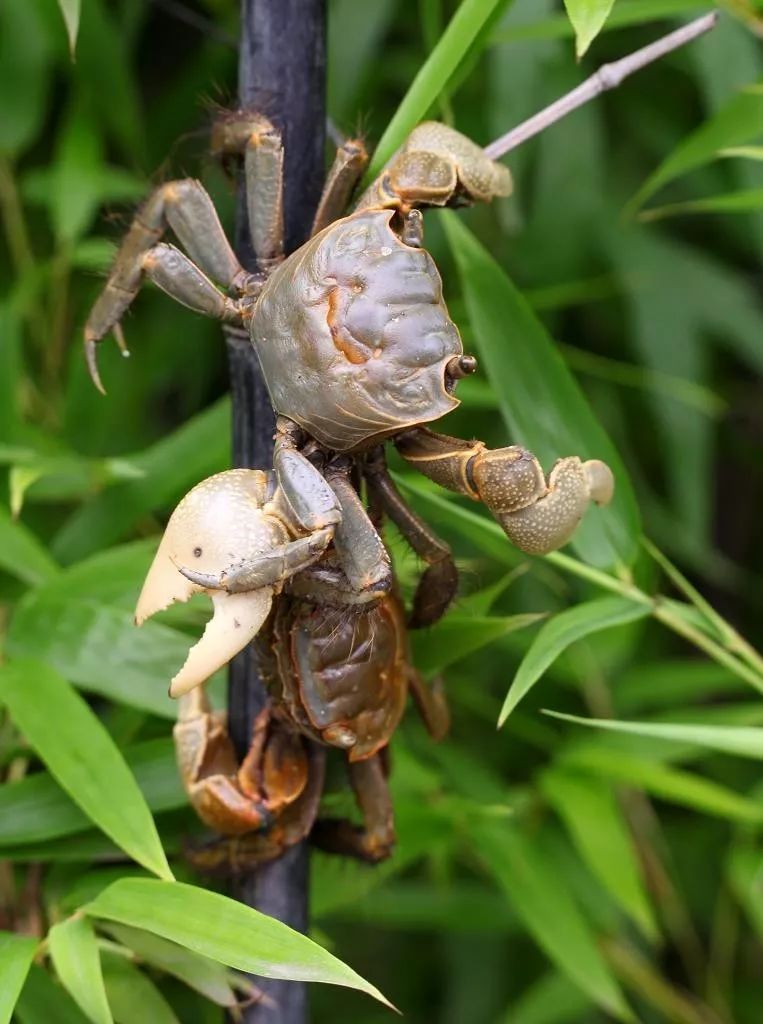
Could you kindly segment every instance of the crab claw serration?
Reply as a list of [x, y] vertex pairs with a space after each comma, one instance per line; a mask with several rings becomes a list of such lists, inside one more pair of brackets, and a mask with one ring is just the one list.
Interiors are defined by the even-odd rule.
[[136, 607], [135, 620], [138, 625], [176, 601], [185, 602], [195, 593], [208, 593], [212, 598], [214, 613], [199, 641], [192, 647], [183, 666], [171, 681], [170, 695], [177, 698], [202, 683], [251, 641], [264, 623], [272, 603], [273, 587], [265, 587], [246, 593], [229, 594], [221, 590], [208, 591], [185, 578], [177, 567], [193, 565], [201, 571], [218, 574], [239, 559], [255, 556], [284, 541], [272, 517], [263, 514], [264, 474], [254, 470], [232, 470], [208, 478], [192, 489], [181, 501], [173, 513], [145, 581]]

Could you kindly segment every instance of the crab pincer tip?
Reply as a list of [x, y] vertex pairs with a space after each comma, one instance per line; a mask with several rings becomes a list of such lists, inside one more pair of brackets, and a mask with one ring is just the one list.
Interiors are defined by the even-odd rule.
[[85, 356], [88, 369], [91, 379], [96, 388], [102, 395], [106, 396], [106, 391], [103, 385], [100, 375], [97, 362], [97, 344], [94, 338], [86, 336], [84, 343]]

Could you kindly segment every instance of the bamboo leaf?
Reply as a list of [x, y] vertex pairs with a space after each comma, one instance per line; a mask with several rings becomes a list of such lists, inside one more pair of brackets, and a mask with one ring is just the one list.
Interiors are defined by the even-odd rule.
[[45, 548], [31, 531], [21, 523], [14, 520], [5, 508], [0, 505], [0, 568], [28, 584], [36, 584], [52, 578], [58, 571], [58, 567]]
[[36, 939], [0, 930], [0, 1024], [9, 1024], [18, 998], [23, 986], [39, 943]]
[[587, 747], [569, 752], [564, 758], [565, 763], [598, 777], [604, 775], [614, 780], [642, 789], [668, 802], [691, 808], [700, 812], [742, 823], [763, 823], [763, 805], [703, 777], [629, 755], [621, 750]]
[[510, 633], [525, 628], [545, 617], [542, 613], [522, 613], [504, 617], [449, 615], [430, 628], [416, 631], [411, 637], [415, 666], [426, 675], [435, 674], [448, 666], [493, 643]]
[[763, 188], [751, 188], [723, 194], [704, 197], [646, 209], [639, 214], [639, 220], [643, 222], [651, 222], [677, 216], [691, 214], [736, 213], [747, 213], [757, 211], [763, 208]]
[[581, 857], [617, 903], [651, 941], [657, 940], [659, 933], [653, 911], [646, 893], [628, 829], [619, 806], [610, 786], [596, 779], [565, 770], [560, 767], [544, 773], [541, 779], [541, 788], [563, 821]]
[[423, 119], [466, 55], [483, 26], [487, 23], [496, 8], [504, 0], [462, 0], [441, 38], [419, 70], [379, 142], [365, 179], [370, 182], [399, 147], [416, 124]]
[[58, 0], [58, 4], [66, 27], [72, 61], [74, 57], [79, 26], [80, 14], [80, 0]]
[[115, 953], [105, 952], [103, 956], [103, 969], [106, 991], [116, 1024], [181, 1024], [172, 1008], [152, 981], [127, 959]]
[[559, 970], [600, 1006], [620, 1020], [633, 1020], [616, 981], [599, 953], [593, 933], [574, 902], [564, 881], [546, 860], [538, 843], [532, 842], [516, 829], [503, 823], [499, 825], [482, 823], [473, 825], [475, 847], [524, 925]]
[[549, 667], [569, 645], [599, 630], [637, 621], [650, 613], [649, 606], [618, 597], [608, 597], [581, 604], [559, 613], [542, 626], [518, 668], [501, 710], [498, 723], [500, 727], [521, 700]]
[[497, 395], [512, 443], [523, 443], [538, 456], [547, 471], [560, 456], [575, 454], [585, 459], [598, 457], [609, 464], [617, 480], [612, 504], [603, 510], [589, 508], [571, 543], [584, 560], [601, 567], [632, 562], [636, 552], [638, 529], [638, 513], [628, 477], [618, 455], [555, 346], [520, 292], [481, 244], [451, 210], [441, 213], [448, 240], [460, 273], [468, 313], [479, 352]]
[[350, 968], [312, 941], [278, 921], [220, 894], [185, 884], [146, 879], [125, 879], [111, 885], [82, 909], [88, 915], [144, 929], [233, 968], [261, 976], [335, 984], [363, 991], [387, 1005], [391, 1005], [379, 991]]
[[107, 1000], [96, 937], [89, 921], [82, 917], [73, 917], [51, 927], [48, 937], [51, 958], [57, 974], [63, 985], [93, 1024], [114, 1024]]
[[30, 970], [16, 1008], [16, 1016], [21, 1024], [88, 1024], [88, 1020], [63, 988], [54, 982], [45, 970], [33, 964]]
[[163, 878], [172, 877], [153, 819], [135, 780], [107, 731], [86, 703], [58, 673], [43, 663], [32, 659], [23, 659], [4, 666], [0, 671], [0, 701], [5, 703], [15, 723], [61, 785], [93, 822], [134, 859]]
[[676, 178], [691, 171], [715, 158], [720, 149], [739, 146], [757, 139], [763, 132], [763, 83], [759, 82], [740, 91], [714, 115], [682, 140], [645, 182], [626, 206], [626, 211], [632, 215], [659, 189]]
[[119, 942], [136, 953], [140, 960], [150, 964], [174, 976], [218, 1005], [228, 1007], [236, 1006], [236, 996], [229, 983], [226, 969], [218, 963], [144, 930], [111, 923], [105, 929]]
[[586, 52], [592, 42], [602, 29], [614, 5], [614, 0], [564, 0], [567, 14], [575, 32], [576, 42], [576, 55], [579, 60]]
[[734, 726], [646, 722], [629, 722], [614, 720], [592, 719], [551, 711], [543, 712], [558, 719], [594, 728], [664, 740], [668, 742], [688, 743], [705, 748], [754, 759], [763, 760], [763, 728]]

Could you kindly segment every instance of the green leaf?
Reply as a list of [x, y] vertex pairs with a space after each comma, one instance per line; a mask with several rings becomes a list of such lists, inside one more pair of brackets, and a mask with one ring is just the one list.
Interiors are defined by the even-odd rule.
[[686, 744], [687, 743], [722, 752], [759, 760], [763, 759], [763, 728], [715, 725], [686, 724], [682, 723], [630, 722], [586, 718], [552, 711], [543, 712], [559, 719], [590, 727]]
[[166, 693], [169, 681], [183, 663], [193, 638], [179, 631], [150, 621], [137, 629], [131, 612], [86, 600], [68, 598], [61, 592], [31, 591], [16, 609], [7, 638], [7, 652], [15, 657], [39, 657], [78, 686], [170, 719], [176, 718], [176, 706]]
[[124, 957], [112, 952], [103, 952], [103, 973], [108, 999], [116, 1024], [181, 1024], [172, 1008], [150, 979], [128, 960]]
[[[92, 827], [90, 821], [47, 772], [36, 772], [17, 781], [0, 786], [0, 848], [45, 841], [82, 832]], [[125, 759], [150, 809], [154, 813], [181, 808], [187, 806], [187, 798], [179, 779], [172, 739], [168, 737], [142, 742], [124, 750]]]
[[58, 4], [65, 23], [69, 44], [70, 52], [73, 60], [74, 56], [79, 26], [80, 12], [80, 0], [58, 0]]
[[26, 583], [36, 584], [51, 578], [60, 570], [43, 545], [31, 531], [21, 523], [14, 520], [5, 508], [0, 505], [0, 568]]
[[111, 923], [105, 929], [120, 943], [135, 952], [140, 960], [178, 978], [188, 986], [220, 1006], [231, 1007], [236, 1004], [236, 996], [229, 983], [226, 969], [218, 963], [144, 930]]
[[564, 822], [576, 847], [582, 858], [616, 902], [650, 940], [657, 940], [659, 933], [650, 902], [647, 896], [627, 825], [610, 786], [598, 780], [556, 767], [541, 776], [541, 789]]
[[335, 984], [363, 991], [387, 1005], [391, 1005], [377, 989], [317, 944], [278, 921], [220, 894], [177, 882], [172, 883], [149, 879], [125, 879], [110, 886], [83, 909], [88, 915], [144, 929], [233, 968], [261, 976]]
[[576, 55], [579, 60], [586, 52], [594, 39], [602, 29], [614, 5], [614, 0], [564, 0], [565, 6], [570, 22], [574, 28], [576, 40]]
[[13, 158], [23, 152], [37, 137], [43, 125], [47, 95], [50, 78], [52, 49], [51, 42], [38, 4], [27, 2], [23, 3], [0, 3], [0, 155]]
[[163, 878], [172, 878], [151, 814], [139, 789], [122, 756], [104, 727], [86, 703], [59, 674], [43, 663], [30, 658], [13, 662], [0, 669], [0, 701], [5, 703], [15, 723], [61, 785], [93, 822], [134, 859]]
[[763, 209], [763, 188], [751, 188], [723, 194], [710, 196], [649, 208], [638, 215], [641, 222], [651, 222], [681, 215], [711, 213], [746, 213]]
[[18, 998], [23, 986], [39, 944], [37, 939], [3, 931], [0, 931], [0, 1024], [9, 1024]]
[[49, 975], [40, 967], [32, 965], [16, 1008], [16, 1016], [21, 1024], [88, 1024], [88, 1021], [64, 989], [53, 981]]
[[92, 926], [84, 917], [73, 917], [51, 927], [48, 937], [50, 954], [57, 974], [63, 985], [93, 1024], [114, 1024], [106, 997], [97, 942]]
[[462, 0], [441, 38], [417, 73], [406, 94], [384, 132], [376, 149], [365, 179], [368, 183], [375, 177], [418, 122], [422, 120], [461, 63], [482, 28], [490, 18], [498, 4], [504, 0]]
[[718, 151], [725, 148], [739, 146], [758, 138], [763, 132], [763, 83], [757, 83], [742, 90], [714, 115], [682, 140], [673, 151], [648, 178], [626, 206], [627, 213], [633, 214], [659, 189], [672, 180], [716, 158]]
[[763, 821], [763, 805], [703, 777], [629, 755], [618, 749], [586, 747], [571, 751], [563, 757], [565, 764], [590, 773], [597, 777], [604, 775], [616, 781], [642, 789], [661, 799], [711, 815], [742, 823], [759, 823]]
[[731, 888], [737, 900], [748, 916], [759, 937], [763, 938], [763, 881], [761, 851], [757, 845], [747, 840], [739, 840], [732, 845], [727, 868], [727, 873]]
[[591, 1007], [590, 1000], [564, 976], [559, 973], [550, 971], [524, 991], [518, 1001], [514, 1002], [500, 1024], [580, 1024], [590, 1013]]
[[584, 561], [603, 567], [631, 562], [635, 556], [639, 526], [637, 509], [628, 476], [613, 446], [542, 325], [503, 270], [452, 211], [443, 211], [441, 215], [449, 242], [460, 273], [469, 316], [478, 349], [499, 400], [511, 443], [521, 443], [537, 454], [547, 471], [558, 457], [575, 454], [585, 459], [599, 458], [608, 463], [617, 479], [613, 504], [604, 509], [589, 508], [572, 542]]
[[584, 603], [560, 612], [542, 626], [519, 666], [502, 707], [499, 718], [500, 727], [520, 701], [555, 660], [573, 643], [597, 631], [636, 621], [648, 615], [650, 611], [649, 606], [618, 597], [607, 597]]
[[527, 930], [559, 969], [600, 1006], [620, 1020], [633, 1020], [617, 983], [598, 950], [595, 938], [587, 922], [572, 899], [568, 886], [548, 862], [538, 841], [531, 841], [517, 829], [504, 823], [497, 824], [475, 823], [472, 827], [474, 845]]
[[449, 615], [430, 628], [413, 632], [411, 638], [416, 668], [426, 675], [434, 674], [488, 645], [493, 644], [507, 634], [524, 628], [544, 618], [544, 613], [528, 613], [502, 617]]

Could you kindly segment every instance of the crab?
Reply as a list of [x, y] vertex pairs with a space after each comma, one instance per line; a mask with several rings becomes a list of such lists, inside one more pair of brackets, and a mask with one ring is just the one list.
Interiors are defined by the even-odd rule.
[[[433, 122], [421, 123], [361, 197], [350, 215], [340, 216], [368, 160], [361, 143], [353, 139], [340, 147], [318, 208], [312, 238], [284, 259], [282, 195], [283, 150], [279, 133], [264, 117], [241, 117], [222, 126], [217, 148], [243, 153], [250, 229], [258, 270], [244, 271], [228, 243], [211, 200], [199, 182], [188, 179], [160, 185], [138, 213], [123, 242], [110, 275], [85, 325], [85, 350], [93, 381], [103, 390], [96, 362], [97, 344], [113, 329], [122, 345], [120, 321], [146, 277], [187, 307], [247, 332], [257, 354], [274, 409], [280, 417], [282, 442], [273, 469], [310, 529], [324, 530], [320, 493], [292, 485], [302, 472], [312, 480], [302, 448], [315, 442], [327, 454], [349, 454], [360, 464], [391, 439], [407, 463], [440, 485], [484, 503], [516, 546], [529, 553], [544, 554], [567, 543], [590, 502], [605, 505], [613, 495], [613, 474], [602, 460], [559, 459], [547, 479], [534, 455], [518, 445], [494, 449], [437, 433], [425, 426], [458, 406], [457, 381], [476, 370], [476, 358], [464, 353], [458, 329], [447, 314], [438, 268], [423, 246], [422, 207], [463, 205], [511, 193], [509, 169], [487, 157], [477, 145], [450, 127]], [[372, 473], [390, 514], [415, 549], [430, 565], [414, 601], [412, 624], [424, 626], [441, 615], [456, 592], [457, 579], [449, 555], [396, 492], [380, 457], [374, 457]], [[245, 576], [255, 588], [274, 562], [265, 551], [246, 566], [220, 566], [215, 579], [206, 574], [204, 586], [226, 589]], [[192, 258], [158, 239], [169, 226]], [[286, 461], [290, 482], [282, 481]]]
[[[404, 611], [393, 584], [388, 557], [384, 548], [367, 548], [369, 518], [348, 478], [351, 462], [339, 459], [321, 474], [314, 468], [313, 487], [337, 496], [345, 542], [359, 546], [354, 569], [365, 574], [365, 583], [347, 577], [336, 553], [325, 553], [316, 564], [299, 569], [319, 535], [323, 552], [337, 524], [336, 508], [327, 500], [323, 533], [311, 532], [292, 512], [275, 471], [229, 470], [201, 482], [182, 500], [171, 517], [140, 596], [135, 617], [138, 623], [176, 600], [183, 601], [206, 588], [178, 572], [177, 566], [194, 557], [202, 566], [217, 565], [237, 551], [245, 563], [264, 550], [274, 556], [282, 576], [252, 591], [245, 576], [231, 583], [229, 591], [207, 588], [216, 609], [205, 633], [171, 683], [171, 694], [181, 699], [174, 733], [179, 770], [191, 803], [201, 820], [225, 839], [188, 852], [198, 868], [236, 873], [274, 857], [312, 831], [314, 843], [373, 863], [389, 855], [394, 844], [393, 812], [386, 779], [386, 748], [404, 712], [409, 690], [413, 693], [431, 735], [440, 739], [447, 731], [448, 713], [440, 681], [428, 686], [411, 665]], [[203, 683], [214, 669], [254, 637], [268, 620], [260, 641], [270, 702], [255, 719], [249, 751], [239, 766], [222, 714], [212, 711]], [[323, 783], [325, 745], [345, 752], [349, 775], [364, 821], [360, 828], [343, 819], [315, 821]]]

